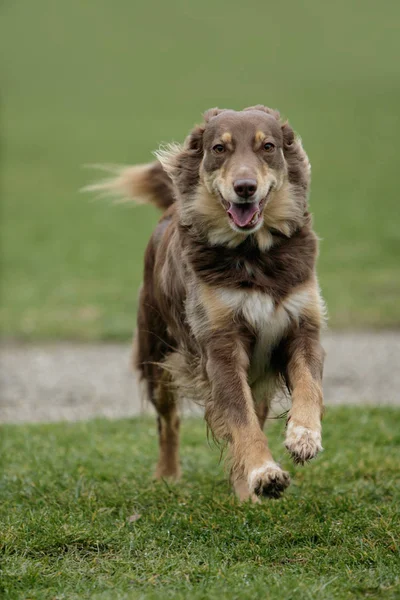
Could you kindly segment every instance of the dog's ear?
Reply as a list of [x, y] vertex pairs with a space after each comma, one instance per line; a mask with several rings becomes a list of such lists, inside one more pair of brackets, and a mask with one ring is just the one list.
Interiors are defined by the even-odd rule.
[[203, 149], [203, 137], [205, 126], [203, 125], [197, 125], [186, 138], [184, 144], [184, 148], [191, 151], [202, 153]]
[[214, 108], [208, 109], [204, 114], [203, 112], [203, 116], [205, 123], [208, 123], [210, 120], [228, 109], [220, 109], [216, 107]]
[[292, 128], [286, 120], [281, 126], [283, 138], [283, 153], [287, 164], [289, 181], [293, 185], [296, 190], [296, 195], [299, 202], [303, 199], [305, 210], [307, 206], [307, 200], [311, 174], [311, 166], [307, 155], [302, 145], [301, 138], [295, 134]]
[[161, 146], [155, 153], [156, 158], [161, 162], [165, 171], [173, 178], [173, 173], [178, 163], [178, 159], [182, 153], [187, 152], [194, 157], [197, 158], [203, 154], [203, 136], [206, 125], [211, 119], [227, 109], [212, 108], [206, 111], [203, 115], [204, 123], [200, 125], [196, 125], [189, 135], [187, 137], [183, 145], [174, 143]]
[[295, 140], [295, 135], [293, 130], [289, 124], [286, 120], [281, 126], [283, 137], [284, 150], [289, 148], [294, 144]]
[[177, 187], [182, 193], [186, 193], [195, 187], [199, 178], [199, 173], [201, 162], [203, 155], [203, 135], [205, 128], [205, 124], [195, 126], [185, 140], [183, 144], [169, 144], [162, 146], [155, 152], [155, 156]]
[[203, 135], [208, 122], [219, 114], [227, 109], [212, 108], [205, 112], [203, 116], [204, 120], [203, 124], [195, 126], [185, 140], [183, 144], [168, 144], [160, 147], [155, 153], [156, 158], [160, 161], [164, 169], [178, 187], [187, 190], [192, 189], [199, 179], [199, 173], [201, 162], [203, 155]]

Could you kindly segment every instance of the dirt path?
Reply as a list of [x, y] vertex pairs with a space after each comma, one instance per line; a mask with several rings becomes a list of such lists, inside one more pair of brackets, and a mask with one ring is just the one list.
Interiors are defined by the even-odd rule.
[[[67, 343], [32, 345], [17, 345], [3, 342], [0, 346], [0, 422], [30, 422], [87, 419], [97, 416], [104, 416], [113, 418], [136, 415], [142, 411], [137, 387], [130, 370], [130, 346], [113, 344], [92, 345]], [[324, 345], [327, 355], [324, 383], [326, 403], [400, 405], [400, 332], [366, 333], [329, 333], [324, 336]]]

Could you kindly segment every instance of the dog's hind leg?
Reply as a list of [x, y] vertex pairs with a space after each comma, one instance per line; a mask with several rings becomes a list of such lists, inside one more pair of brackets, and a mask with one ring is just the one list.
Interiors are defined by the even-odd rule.
[[177, 403], [177, 399], [171, 376], [167, 371], [163, 371], [159, 379], [157, 387], [155, 391], [153, 402], [157, 411], [159, 442], [159, 457], [155, 475], [157, 479], [166, 478], [178, 479], [181, 473], [179, 459], [179, 435], [180, 421]]
[[148, 400], [152, 403], [157, 412], [159, 437], [159, 459], [155, 474], [157, 478], [169, 477], [177, 479], [180, 474], [178, 451], [179, 447], [179, 419], [176, 394], [170, 373], [162, 364], [170, 352], [173, 342], [168, 335], [166, 324], [161, 317], [152, 293], [152, 288], [150, 284], [141, 289], [139, 299], [138, 324], [134, 340], [133, 363], [135, 368], [138, 372], [138, 380], [143, 382]]

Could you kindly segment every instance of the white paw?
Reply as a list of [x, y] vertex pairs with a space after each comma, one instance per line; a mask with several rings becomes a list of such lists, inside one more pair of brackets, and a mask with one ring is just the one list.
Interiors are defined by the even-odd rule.
[[323, 450], [321, 442], [321, 435], [320, 431], [296, 425], [294, 421], [288, 421], [285, 445], [292, 456], [295, 463], [299, 464], [303, 464], [317, 455], [319, 451]]
[[273, 498], [279, 498], [290, 483], [290, 478], [288, 473], [284, 471], [273, 461], [268, 461], [260, 468], [252, 470], [248, 477], [248, 482], [250, 493], [254, 493], [257, 496], [263, 496]]

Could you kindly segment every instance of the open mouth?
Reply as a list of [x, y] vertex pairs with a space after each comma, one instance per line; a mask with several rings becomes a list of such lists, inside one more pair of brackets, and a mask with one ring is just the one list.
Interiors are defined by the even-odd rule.
[[265, 198], [259, 202], [241, 202], [243, 203], [230, 202], [227, 211], [229, 217], [236, 227], [244, 231], [252, 229], [259, 224], [262, 219], [262, 211], [265, 200]]

